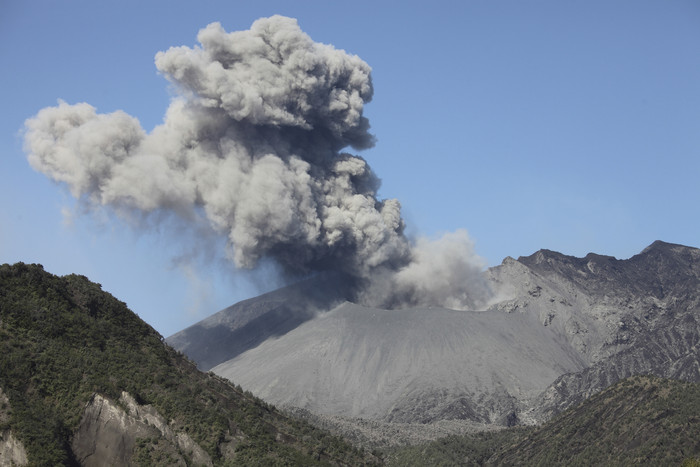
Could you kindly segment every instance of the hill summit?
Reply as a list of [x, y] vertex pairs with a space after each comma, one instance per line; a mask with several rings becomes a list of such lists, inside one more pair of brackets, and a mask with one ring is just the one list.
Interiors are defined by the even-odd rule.
[[378, 460], [353, 448], [343, 441], [280, 413], [276, 409], [214, 374], [204, 374], [182, 355], [163, 342], [163, 338], [119, 301], [83, 276], [73, 275], [58, 277], [44, 271], [41, 265], [0, 265], [0, 461], [2, 465], [172, 465], [338, 465], [372, 463]]

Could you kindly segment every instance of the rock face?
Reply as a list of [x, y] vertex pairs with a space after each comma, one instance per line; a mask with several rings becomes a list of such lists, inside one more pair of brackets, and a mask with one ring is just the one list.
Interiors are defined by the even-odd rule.
[[[587, 258], [586, 269], [593, 268], [596, 272], [585, 278], [559, 271], [558, 275], [565, 276], [578, 295], [594, 298], [581, 314], [585, 317], [593, 317], [597, 326], [584, 327], [579, 319], [574, 326], [580, 327], [587, 343], [586, 349], [591, 356], [591, 364], [582, 371], [560, 376], [539, 398], [533, 409], [538, 419], [545, 419], [579, 402], [624, 378], [637, 374], [650, 374], [661, 377], [695, 382], [700, 381], [699, 357], [700, 331], [700, 250], [661, 242], [656, 242], [639, 254], [624, 262], [604, 257]], [[551, 268], [541, 265], [543, 276], [552, 275]], [[570, 266], [570, 271], [583, 270], [581, 263]]]
[[10, 407], [8, 398], [0, 388], [0, 466], [12, 465], [23, 466], [28, 464], [27, 454], [24, 446], [14, 435], [11, 430], [1, 428], [8, 422], [9, 418]]
[[167, 445], [165, 451], [169, 457], [167, 462], [171, 465], [188, 465], [185, 459], [185, 455], [196, 465], [213, 465], [209, 455], [185, 433], [175, 433], [164, 418], [151, 406], [138, 404], [128, 393], [123, 392], [118, 405], [98, 394], [94, 395], [85, 408], [79, 425], [72, 439], [71, 447], [76, 458], [80, 464], [86, 467], [108, 465], [131, 465], [138, 441], [154, 440]]
[[[540, 422], [629, 375], [644, 373], [699, 382], [698, 347], [700, 340], [700, 250], [658, 241], [627, 261], [593, 254], [577, 258], [546, 250], [518, 259], [506, 258], [501, 265], [485, 271], [498, 297], [486, 311], [462, 312], [436, 308], [401, 310], [377, 310], [346, 302], [326, 313], [313, 315], [286, 332], [227, 355], [219, 353], [214, 371], [273, 403], [304, 408], [317, 413], [402, 422], [430, 422], [447, 419], [465, 419], [483, 423], [515, 424]], [[169, 342], [187, 353], [187, 346], [202, 348], [200, 343], [189, 341], [184, 344], [171, 338]], [[235, 308], [222, 311], [217, 320], [235, 320]], [[195, 336], [186, 329], [180, 336]], [[245, 305], [254, 308], [254, 298]], [[197, 337], [206, 340], [206, 331]], [[284, 306], [293, 307], [288, 299]]]
[[0, 433], [0, 465], [12, 465], [23, 466], [28, 464], [26, 451], [22, 443], [14, 437], [13, 433], [8, 430], [2, 430]]

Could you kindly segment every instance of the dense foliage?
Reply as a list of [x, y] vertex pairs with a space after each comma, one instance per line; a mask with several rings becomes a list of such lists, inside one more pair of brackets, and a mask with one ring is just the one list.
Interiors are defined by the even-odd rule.
[[651, 376], [635, 376], [622, 381], [589, 399], [577, 407], [563, 413], [523, 440], [511, 450], [498, 456], [497, 463], [509, 463], [526, 461], [531, 464], [550, 465], [627, 465], [631, 464], [656, 465], [678, 465], [686, 459], [700, 457], [700, 384], [663, 379]]
[[393, 449], [387, 453], [388, 465], [397, 467], [450, 466], [479, 466], [484, 464], [501, 449], [505, 446], [510, 446], [527, 436], [533, 429], [520, 427], [494, 431], [486, 431], [460, 436], [456, 435], [443, 438], [430, 443]]
[[389, 465], [404, 466], [482, 465], [666, 465], [696, 465], [700, 456], [700, 385], [648, 376], [636, 376], [622, 381], [576, 407], [561, 414], [539, 428], [521, 428], [489, 433], [480, 433], [464, 436], [454, 436], [423, 445], [400, 449], [390, 454]]
[[[216, 376], [199, 372], [192, 363], [164, 343], [162, 337], [119, 301], [83, 276], [73, 275], [58, 277], [45, 272], [41, 265], [0, 265], [0, 387], [9, 399], [9, 416], [0, 429], [10, 428], [26, 447], [31, 465], [70, 465], [76, 463], [70, 447], [70, 438], [78, 424], [86, 403], [96, 392], [116, 401], [123, 390], [129, 392], [140, 404], [150, 404], [172, 424], [173, 430], [185, 432], [211, 456], [216, 465], [270, 465], [363, 464], [376, 459], [305, 423], [288, 418], [272, 407]], [[142, 465], [155, 465], [165, 461], [158, 439], [143, 439], [138, 443], [134, 460]], [[234, 452], [221, 452], [224, 441]]]

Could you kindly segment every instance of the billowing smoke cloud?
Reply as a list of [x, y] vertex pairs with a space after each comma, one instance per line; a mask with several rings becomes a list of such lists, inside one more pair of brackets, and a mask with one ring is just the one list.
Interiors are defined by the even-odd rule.
[[171, 212], [186, 219], [204, 217], [215, 231], [227, 236], [230, 259], [240, 268], [254, 268], [262, 258], [275, 260], [286, 273], [301, 274], [334, 269], [356, 279], [362, 290], [357, 295], [368, 303], [392, 306], [422, 303], [470, 308], [481, 295], [480, 264], [465, 233], [451, 234], [433, 243], [422, 240], [414, 244], [406, 238], [398, 200], [377, 200], [379, 181], [363, 158], [340, 151], [346, 148], [367, 149], [375, 143], [362, 109], [373, 95], [369, 66], [358, 57], [314, 41], [301, 31], [294, 19], [276, 16], [256, 21], [248, 31], [228, 33], [216, 22], [199, 31], [197, 47], [174, 47], [155, 56], [156, 67], [173, 84], [177, 92], [166, 113], [163, 123], [147, 134], [136, 119], [121, 111], [102, 115], [86, 103], [45, 108], [26, 122], [25, 149], [32, 167], [67, 185], [74, 196], [92, 205], [148, 214]]

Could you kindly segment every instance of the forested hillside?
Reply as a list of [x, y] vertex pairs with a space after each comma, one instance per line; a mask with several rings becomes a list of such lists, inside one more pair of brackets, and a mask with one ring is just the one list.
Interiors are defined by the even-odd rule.
[[390, 465], [402, 466], [474, 465], [679, 465], [685, 461], [689, 463], [700, 457], [700, 385], [648, 376], [635, 376], [622, 381], [573, 408], [566, 411], [540, 427], [516, 428], [496, 432], [450, 437], [425, 445], [398, 449], [390, 455]]
[[[201, 373], [183, 356], [165, 344], [162, 337], [119, 301], [83, 276], [73, 275], [58, 277], [44, 271], [41, 265], [0, 265], [0, 441], [12, 437], [24, 447], [28, 462], [33, 465], [98, 465], [110, 459], [99, 459], [99, 455], [139, 465], [186, 465], [191, 463], [265, 465], [365, 464], [379, 461], [355, 449], [343, 441], [284, 415], [271, 406], [212, 374]], [[106, 410], [115, 415], [110, 422], [104, 415]]]

